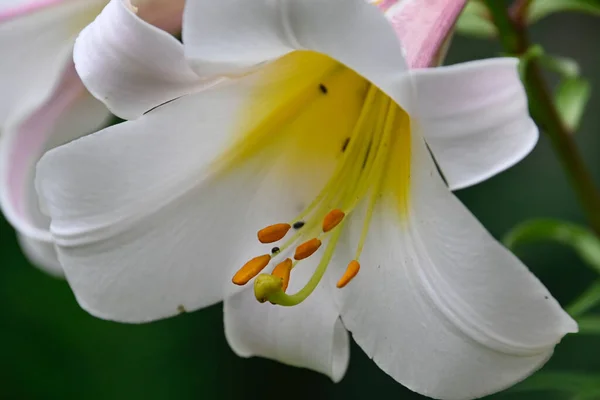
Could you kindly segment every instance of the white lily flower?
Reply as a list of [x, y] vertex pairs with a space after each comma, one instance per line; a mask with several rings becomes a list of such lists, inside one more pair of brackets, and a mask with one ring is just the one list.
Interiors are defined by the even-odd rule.
[[[98, 15], [109, 0], [0, 0], [0, 52], [2, 59], [0, 66], [0, 133], [0, 207], [8, 220], [19, 233], [19, 240], [25, 253], [32, 262], [52, 275], [62, 276], [63, 272], [57, 259], [49, 230], [49, 219], [40, 211], [33, 183], [35, 166], [45, 151], [106, 126], [111, 114], [104, 105], [88, 93], [73, 68], [72, 51], [75, 40], [80, 31]], [[182, 2], [173, 0], [170, 10], [157, 2], [166, 0], [143, 0], [145, 6], [141, 9], [166, 28], [181, 26], [175, 19], [181, 12]]]
[[[349, 359], [348, 329], [358, 344], [388, 374], [414, 391], [440, 399], [471, 399], [506, 388], [540, 368], [564, 334], [578, 330], [576, 324], [528, 269], [488, 234], [450, 191], [479, 182], [513, 165], [530, 151], [537, 139], [537, 129], [528, 114], [525, 94], [518, 76], [515, 59], [493, 59], [440, 68], [410, 70], [408, 66], [430, 65], [464, 1], [430, 0], [424, 10], [409, 0], [391, 8], [387, 15], [362, 0], [198, 0], [188, 2], [184, 13], [183, 44], [137, 17], [122, 0], [113, 0], [94, 23], [83, 31], [75, 46], [75, 64], [87, 88], [119, 115], [131, 120], [49, 151], [38, 164], [37, 188], [52, 220], [51, 229], [67, 277], [81, 306], [97, 317], [126, 322], [149, 322], [224, 301], [225, 334], [233, 350], [242, 357], [262, 356], [325, 373], [337, 382], [344, 375]], [[229, 77], [207, 89], [207, 77]], [[402, 49], [394, 27], [410, 39]], [[430, 147], [447, 183], [439, 175], [425, 143]]]

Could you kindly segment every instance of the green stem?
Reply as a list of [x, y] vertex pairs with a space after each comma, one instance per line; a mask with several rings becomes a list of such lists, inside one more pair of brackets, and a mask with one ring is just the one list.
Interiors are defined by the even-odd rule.
[[[535, 121], [547, 135], [567, 174], [587, 217], [589, 223], [596, 234], [600, 236], [600, 195], [595, 187], [591, 176], [574, 141], [573, 136], [562, 120], [555, 106], [552, 95], [542, 75], [542, 71], [538, 59], [528, 61], [524, 79], [530, 105], [530, 110]], [[516, 56], [521, 56], [526, 53], [530, 46], [525, 23], [519, 18], [512, 18], [504, 2], [496, 0], [484, 0], [498, 30], [501, 43], [505, 51]]]
[[532, 0], [515, 0], [509, 10], [509, 14], [514, 22], [519, 25], [525, 24], [528, 16], [530, 5], [531, 7]]

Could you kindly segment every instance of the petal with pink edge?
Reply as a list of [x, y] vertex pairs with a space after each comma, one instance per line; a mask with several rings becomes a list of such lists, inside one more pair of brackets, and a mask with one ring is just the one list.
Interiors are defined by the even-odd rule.
[[91, 0], [87, 1], [66, 1], [60, 2], [40, 1], [21, 4], [17, 7], [0, 11], [0, 52], [2, 56], [0, 67], [0, 129], [10, 122], [14, 122], [34, 110], [49, 98], [59, 81], [66, 66], [70, 65], [71, 51], [75, 38], [79, 31], [94, 18], [106, 1], [102, 0]]
[[54, 275], [62, 275], [62, 270], [56, 256], [49, 231], [49, 219], [40, 211], [37, 194], [33, 184], [36, 164], [42, 155], [48, 150], [98, 129], [106, 122], [110, 115], [106, 108], [86, 91], [71, 66], [64, 75], [56, 91], [48, 101], [28, 118], [7, 128], [0, 139], [0, 205], [4, 214], [20, 235], [20, 241], [25, 252], [34, 264]]

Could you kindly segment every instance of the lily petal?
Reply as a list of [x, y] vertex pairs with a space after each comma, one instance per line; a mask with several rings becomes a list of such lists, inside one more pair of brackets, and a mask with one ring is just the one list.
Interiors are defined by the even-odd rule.
[[[325, 285], [320, 285], [306, 301], [295, 307], [284, 307], [258, 303], [251, 287], [225, 300], [224, 309], [225, 334], [230, 345], [236, 354], [243, 357], [259, 356], [269, 358], [292, 366], [308, 368], [327, 375], [335, 382], [339, 382], [345, 373], [349, 362], [349, 340], [347, 331], [342, 324], [330, 293]], [[293, 270], [287, 293], [295, 293], [308, 281], [314, 269], [304, 262]]]
[[15, 13], [12, 10], [18, 7], [22, 7], [28, 5], [26, 4], [31, 2], [31, 0], [4, 0], [0, 1], [0, 15], [8, 14], [10, 12], [11, 15]]
[[471, 62], [452, 66], [412, 71], [417, 93], [417, 122], [443, 173], [450, 188], [454, 190], [464, 188], [481, 182], [509, 168], [524, 158], [534, 147], [538, 139], [538, 129], [529, 114], [526, 95], [517, 70], [518, 59], [498, 58]]
[[[322, 154], [295, 151], [317, 140], [314, 136], [295, 133], [286, 136], [281, 126], [277, 136], [271, 133], [247, 158], [224, 170], [219, 166], [229, 148], [236, 149], [234, 135], [240, 127], [236, 117], [252, 98], [252, 104], [261, 103], [261, 96], [280, 92], [281, 85], [273, 81], [273, 87], [245, 87], [245, 82], [254, 81], [255, 75], [237, 81], [213, 87], [196, 94], [180, 98], [158, 108], [138, 119], [114, 126], [51, 151], [39, 162], [37, 184], [52, 221], [51, 228], [66, 275], [82, 307], [94, 315], [104, 318], [130, 322], [148, 321], [177, 314], [181, 309], [194, 310], [220, 301], [235, 291], [231, 279], [235, 271], [251, 258], [270, 251], [271, 247], [261, 246], [256, 239], [256, 232], [265, 226], [292, 218], [314, 198], [333, 167], [341, 142], [334, 137], [336, 126], [327, 127], [334, 138], [331, 142], [331, 166], [319, 161]], [[324, 121], [331, 112], [330, 108], [315, 107]], [[347, 125], [339, 125], [342, 141]], [[257, 111], [251, 113], [261, 121], [264, 116]], [[245, 121], [243, 126], [248, 128], [257, 121]], [[323, 101], [334, 101], [333, 96], [322, 96]], [[297, 115], [289, 129], [300, 119]]]
[[393, 6], [400, 2], [400, 3], [406, 0], [370, 0], [370, 3], [372, 3], [376, 5], [383, 11], [385, 11], [389, 9]]
[[[577, 326], [535, 276], [514, 256], [493, 239], [469, 212], [449, 191], [437, 172], [420, 136], [415, 133], [412, 158], [410, 211], [403, 220], [398, 213], [398, 200], [392, 196], [382, 199], [375, 213], [361, 260], [363, 266], [356, 279], [340, 292], [342, 320], [360, 346], [386, 372], [410, 389], [433, 398], [456, 399], [473, 399], [501, 390], [523, 379], [536, 370], [551, 356], [554, 347], [566, 333], [577, 331]], [[358, 220], [358, 226], [351, 235], [359, 236], [362, 225]]]
[[439, 59], [439, 54], [452, 31], [456, 20], [466, 3], [466, 0], [429, 0], [425, 1], [417, 0], [402, 0], [388, 5], [386, 15], [404, 46], [408, 65], [412, 68], [436, 67], [436, 60]]
[[61, 265], [57, 257], [56, 251], [52, 242], [35, 239], [34, 238], [18, 234], [17, 237], [22, 250], [29, 262], [52, 276], [59, 278], [64, 277], [64, 273]]
[[302, 1], [284, 0], [275, 2], [267, 0], [222, 0], [217, 2], [209, 0], [200, 0], [186, 3], [183, 34], [186, 55], [199, 75], [213, 76], [220, 73], [235, 74], [245, 73], [265, 62], [271, 61], [295, 50], [310, 50], [327, 55], [352, 69], [382, 89], [404, 108], [409, 110], [410, 92], [406, 73], [407, 69], [400, 43], [394, 31], [382, 12], [377, 7], [362, 0], [306, 0]]
[[6, 124], [9, 119], [18, 119], [33, 111], [47, 100], [60, 79], [64, 69], [69, 63], [73, 42], [79, 30], [91, 21], [96, 11], [105, 1], [92, 0], [84, 1], [43, 2], [37, 9], [26, 4], [18, 4], [20, 12], [13, 8], [0, 12], [0, 51], [2, 58], [0, 65], [0, 125]]
[[24, 121], [10, 125], [3, 133], [0, 143], [0, 206], [5, 216], [21, 235], [20, 240], [26, 253], [32, 262], [54, 275], [62, 274], [48, 229], [50, 220], [40, 212], [33, 181], [36, 163], [47, 150], [98, 129], [105, 123], [110, 115], [104, 106], [87, 93], [72, 66], [63, 75], [61, 82], [52, 96], [46, 103]]
[[128, 0], [112, 0], [93, 23], [89, 25], [82, 31], [75, 44], [74, 57], [77, 70], [86, 86], [95, 97], [104, 102], [113, 113], [125, 119], [135, 119], [150, 109], [183, 95], [203, 88], [208, 83], [199, 78], [188, 65], [183, 53], [183, 45], [168, 33], [139, 18], [132, 10]]

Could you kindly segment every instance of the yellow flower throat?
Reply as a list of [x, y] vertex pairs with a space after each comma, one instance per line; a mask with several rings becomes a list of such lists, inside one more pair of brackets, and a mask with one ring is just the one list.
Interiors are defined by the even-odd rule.
[[[231, 279], [235, 285], [245, 285], [255, 277], [254, 287], [257, 300], [285, 306], [298, 305], [313, 292], [323, 277], [332, 258], [347, 218], [361, 202], [367, 202], [362, 231], [354, 256], [337, 284], [338, 289], [345, 286], [359, 273], [361, 256], [376, 203], [384, 191], [393, 193], [398, 201], [400, 214], [404, 214], [407, 208], [410, 167], [410, 121], [407, 113], [379, 89], [351, 70], [325, 56], [309, 52], [300, 51], [291, 54], [267, 67], [271, 70], [268, 76], [279, 70], [302, 72], [302, 79], [281, 79], [277, 86], [279, 98], [268, 112], [258, 113], [260, 121], [239, 141], [235, 151], [238, 157], [252, 153], [264, 138], [286, 130], [286, 125], [292, 120], [309, 140], [307, 151], [317, 152], [321, 140], [336, 140], [338, 156], [333, 173], [313, 200], [303, 211], [286, 222], [278, 222], [259, 230], [257, 236], [260, 243], [275, 243], [287, 239], [271, 250], [271, 254], [263, 254], [248, 261]], [[314, 255], [325, 241], [325, 247], [321, 259], [312, 276], [302, 289], [293, 295], [286, 293], [291, 274], [301, 261]], [[320, 123], [325, 118], [332, 120], [339, 118], [350, 119], [350, 123], [340, 124], [342, 128], [329, 131], [319, 131], [319, 127], [330, 126], [332, 121]], [[303, 110], [321, 107], [327, 107], [314, 117], [302, 117]], [[272, 261], [275, 266], [271, 273], [261, 273]], [[275, 261], [282, 254], [290, 253], [294, 248], [294, 256]], [[355, 107], [346, 104], [353, 101], [358, 103]]]

